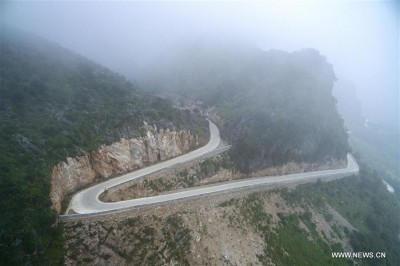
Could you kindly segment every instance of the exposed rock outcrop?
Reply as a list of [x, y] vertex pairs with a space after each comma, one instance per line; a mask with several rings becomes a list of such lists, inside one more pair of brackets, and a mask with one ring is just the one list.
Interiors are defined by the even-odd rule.
[[186, 130], [176, 132], [172, 132], [168, 129], [166, 130], [162, 129], [158, 130], [155, 128], [147, 125], [143, 128], [146, 130], [146, 135], [140, 138], [124, 139], [110, 145], [102, 145], [98, 150], [73, 158], [69, 158], [53, 167], [52, 172], [52, 187], [50, 196], [54, 207], [59, 214], [61, 210], [61, 203], [66, 195], [70, 194], [98, 179], [104, 179], [120, 175], [153, 163], [171, 158], [182, 154], [203, 144], [203, 141]]

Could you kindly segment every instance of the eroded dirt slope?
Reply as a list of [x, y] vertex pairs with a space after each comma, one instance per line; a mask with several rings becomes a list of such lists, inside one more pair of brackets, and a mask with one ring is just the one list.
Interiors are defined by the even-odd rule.
[[299, 203], [289, 202], [282, 197], [282, 189], [276, 189], [271, 191], [259, 191], [251, 190], [163, 205], [162, 206], [132, 210], [127, 212], [76, 221], [65, 221], [66, 250], [67, 249], [66, 261], [67, 265], [78, 265], [82, 262], [93, 265], [262, 265], [273, 265], [292, 255], [290, 247], [283, 246], [281, 251], [272, 249], [277, 246], [277, 235], [284, 236], [283, 231], [292, 230], [299, 239], [317, 250], [335, 249], [351, 250], [344, 232], [346, 228], [329, 212], [330, 206], [316, 207]]

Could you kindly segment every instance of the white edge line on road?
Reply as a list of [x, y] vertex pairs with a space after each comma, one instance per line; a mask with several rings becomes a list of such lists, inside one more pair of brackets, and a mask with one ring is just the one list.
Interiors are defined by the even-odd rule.
[[[67, 210], [72, 209], [79, 214], [73, 214], [59, 215], [63, 218], [69, 218], [102, 215], [110, 213], [123, 211], [140, 207], [153, 205], [167, 202], [193, 198], [205, 195], [217, 194], [260, 186], [296, 183], [300, 181], [309, 181], [320, 178], [339, 177], [350, 176], [359, 172], [359, 167], [353, 156], [349, 153], [347, 156], [348, 163], [347, 168], [330, 170], [317, 171], [279, 176], [273, 176], [255, 177], [243, 180], [237, 180], [215, 185], [187, 189], [172, 193], [117, 202], [101, 202], [98, 198], [105, 188], [111, 188], [154, 173], [177, 164], [186, 162], [216, 151], [220, 141], [219, 132], [216, 126], [209, 120], [210, 130], [210, 140], [206, 145], [194, 151], [154, 165], [144, 168], [138, 170], [116, 178], [108, 180], [95, 186], [86, 189], [74, 195]], [[92, 208], [88, 207], [81, 208], [81, 202], [88, 204], [93, 204]], [[215, 136], [212, 132], [216, 129]], [[84, 196], [89, 194], [89, 198]], [[93, 208], [94, 205], [97, 209]]]

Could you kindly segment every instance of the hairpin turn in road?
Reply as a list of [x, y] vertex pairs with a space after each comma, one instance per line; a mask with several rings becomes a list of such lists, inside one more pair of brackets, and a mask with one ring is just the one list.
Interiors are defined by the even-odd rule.
[[[321, 178], [336, 178], [348, 176], [359, 173], [359, 166], [351, 154], [347, 155], [348, 164], [346, 168], [302, 173], [278, 176], [273, 176], [257, 177], [241, 180], [227, 182], [209, 186], [193, 188], [150, 197], [141, 198], [117, 202], [103, 202], [99, 200], [99, 195], [106, 190], [124, 183], [139, 179], [151, 174], [176, 165], [190, 161], [214, 152], [217, 150], [221, 140], [218, 128], [215, 124], [209, 121], [210, 135], [210, 140], [206, 145], [198, 149], [183, 155], [174, 158], [106, 181], [86, 189], [75, 194], [70, 203], [66, 215], [61, 215], [65, 218], [85, 216], [91, 216], [145, 206], [159, 204], [171, 201], [187, 199], [200, 196], [221, 193], [259, 186], [271, 186], [279, 184], [290, 184], [302, 182], [309, 182]], [[75, 214], [68, 214], [71, 209]]]

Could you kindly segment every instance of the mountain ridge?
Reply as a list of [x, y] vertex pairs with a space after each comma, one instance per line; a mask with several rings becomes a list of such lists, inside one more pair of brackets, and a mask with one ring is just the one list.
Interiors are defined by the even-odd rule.
[[62, 249], [62, 228], [57, 226], [57, 218], [50, 202], [50, 180], [51, 168], [67, 158], [81, 155], [94, 150], [104, 144], [110, 144], [123, 138], [141, 137], [146, 132], [141, 128], [145, 122], [160, 128], [168, 128], [172, 131], [185, 129], [205, 140], [208, 134], [208, 122], [196, 114], [174, 108], [170, 102], [138, 89], [123, 77], [61, 46], [29, 33], [2, 25], [0, 36], [1, 44], [0, 67], [0, 152], [0, 191], [1, 197], [0, 242], [5, 244], [0, 246], [0, 256], [6, 264], [24, 264], [28, 262], [39, 264], [58, 264], [63, 260]]
[[245, 48], [241, 49], [227, 45], [226, 49], [211, 46], [191, 48], [181, 52], [181, 56], [175, 56], [156, 63], [150, 67], [150, 71], [139, 80], [145, 88], [163, 94], [174, 92], [196, 100], [202, 101], [204, 105], [215, 108], [216, 112], [223, 120], [222, 136], [232, 145], [231, 158], [242, 172], [250, 172], [274, 165], [283, 164], [291, 160], [302, 162], [326, 161], [332, 159], [344, 159], [349, 148], [343, 121], [336, 109], [336, 101], [332, 94], [332, 88], [336, 78], [331, 64], [316, 49], [306, 49], [290, 53], [278, 50], [264, 51], [254, 48]]

